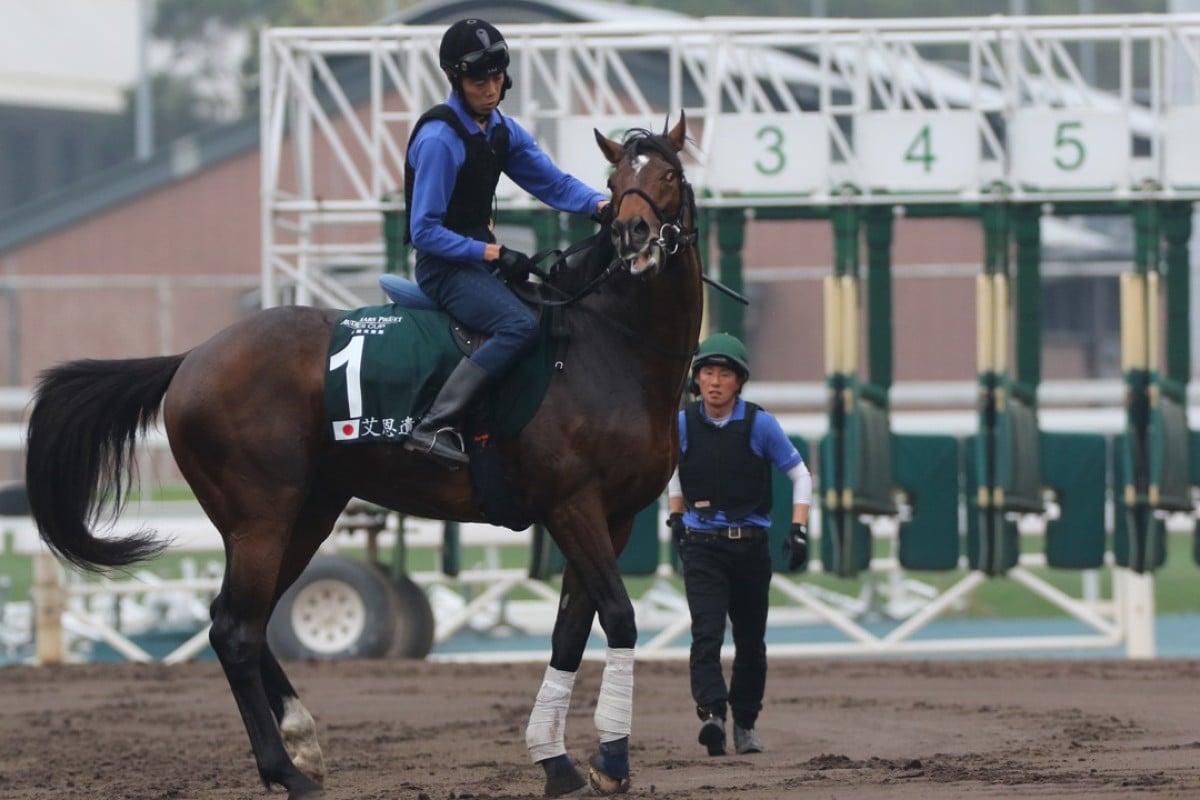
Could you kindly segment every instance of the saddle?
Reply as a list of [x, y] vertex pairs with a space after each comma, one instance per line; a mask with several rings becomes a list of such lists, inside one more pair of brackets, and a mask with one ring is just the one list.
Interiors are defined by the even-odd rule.
[[[489, 522], [522, 531], [532, 523], [533, 515], [521, 501], [507, 477], [493, 440], [497, 425], [492, 406], [487, 402], [481, 402], [468, 412], [463, 424], [464, 441], [470, 458], [468, 470], [471, 479], [473, 499]], [[437, 304], [413, 281], [394, 274], [380, 276], [379, 283], [387, 298], [397, 306], [420, 311], [439, 311]], [[489, 336], [467, 327], [457, 320], [450, 319], [450, 332], [452, 340], [463, 356], [468, 357], [482, 346]], [[513, 287], [514, 293], [540, 317], [543, 307], [538, 301], [540, 287], [527, 282]], [[566, 334], [550, 324], [549, 337], [561, 342]], [[560, 316], [551, 309], [551, 322]]]
[[[435, 301], [428, 297], [414, 280], [390, 273], [379, 277], [380, 287], [390, 301], [402, 307], [423, 310], [440, 310]], [[540, 319], [545, 308], [550, 314], [550, 337], [558, 341], [565, 339], [566, 334], [560, 323], [559, 307], [543, 303], [549, 298], [543, 286], [526, 281], [509, 285], [510, 290]], [[468, 357], [478, 350], [488, 338], [487, 334], [469, 328], [452, 318], [450, 330], [455, 342], [464, 356]]]

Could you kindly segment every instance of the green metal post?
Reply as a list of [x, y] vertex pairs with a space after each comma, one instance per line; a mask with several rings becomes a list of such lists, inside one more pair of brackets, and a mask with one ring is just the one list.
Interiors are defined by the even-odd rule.
[[[385, 255], [384, 272], [393, 273], [407, 273], [407, 260], [409, 247], [405, 244], [406, 224], [406, 217], [404, 211], [397, 209], [383, 211], [383, 232], [385, 247]], [[403, 199], [403, 194], [391, 193], [383, 197], [385, 202], [391, 202]]]
[[[1127, 401], [1126, 445], [1127, 479], [1133, 490], [1132, 502], [1127, 502], [1130, 569], [1139, 573], [1154, 570], [1156, 558], [1156, 522], [1149, 494], [1151, 479], [1150, 428], [1152, 411], [1151, 388], [1157, 379], [1147, 364], [1139, 364], [1126, 371]], [[1133, 211], [1135, 242], [1135, 274], [1144, 277], [1159, 270], [1160, 234], [1158, 207], [1153, 201], [1135, 204]], [[1157, 296], [1144, 299], [1147, 305], [1158, 302]], [[1147, 316], [1144, 311], [1140, 316], [1142, 325], [1147, 324]], [[1141, 335], [1148, 336], [1149, 330], [1142, 330]]]
[[[745, 208], [725, 208], [717, 211], [717, 240], [719, 251], [719, 280], [727, 287], [740, 294], [744, 294], [743, 262], [742, 252], [745, 240]], [[714, 316], [718, 329], [729, 333], [740, 338], [744, 338], [744, 308], [740, 303], [723, 294], [712, 296], [715, 301]]]
[[1014, 207], [1013, 232], [1016, 245], [1016, 311], [1015, 328], [1016, 350], [1016, 377], [1032, 394], [1036, 401], [1036, 392], [1041, 376], [1041, 299], [1040, 260], [1041, 256], [1040, 233], [1040, 206], [1036, 204], [1025, 204]]
[[551, 211], [539, 212], [533, 213], [530, 223], [535, 236], [535, 250], [540, 251], [560, 247], [562, 239], [562, 226], [558, 212]]
[[868, 266], [867, 331], [869, 380], [872, 384], [882, 390], [885, 399], [893, 379], [893, 335], [891, 261], [894, 213], [891, 206], [871, 206], [865, 214]]
[[1168, 379], [1186, 386], [1190, 378], [1190, 261], [1189, 243], [1192, 233], [1192, 202], [1168, 202], [1162, 205], [1164, 231], [1166, 242], [1166, 355], [1165, 374]]
[[[851, 372], [833, 371], [827, 375], [829, 392], [828, 431], [826, 444], [822, 448], [822, 470], [825, 503], [823, 521], [823, 538], [829, 542], [821, 548], [827, 569], [845, 578], [855, 573], [855, 534], [856, 516], [846, 501], [848, 490], [850, 443], [847, 431], [847, 416], [852, 413], [857, 376]], [[860, 218], [858, 208], [851, 206], [841, 206], [830, 211], [834, 232], [834, 278], [858, 277]]]

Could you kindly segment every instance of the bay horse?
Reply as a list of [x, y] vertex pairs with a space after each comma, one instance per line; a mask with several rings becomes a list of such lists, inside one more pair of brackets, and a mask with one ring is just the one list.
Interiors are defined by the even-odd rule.
[[[417, 517], [482, 522], [466, 471], [449, 472], [392, 443], [334, 444], [323, 403], [329, 341], [340, 311], [292, 305], [257, 311], [184, 354], [121, 360], [78, 360], [55, 366], [40, 375], [28, 428], [26, 482], [32, 515], [47, 546], [76, 567], [99, 572], [152, 558], [167, 544], [152, 532], [107, 539], [92, 532], [106, 511], [117, 515], [136, 478], [135, 444], [161, 412], [172, 455], [203, 509], [223, 538], [227, 565], [220, 591], [212, 604], [210, 638], [241, 714], [264, 786], [281, 785], [291, 800], [321, 798], [324, 764], [312, 717], [267, 645], [265, 627], [280, 596], [298, 578], [352, 496]], [[598, 147], [611, 165], [612, 211], [594, 245], [551, 276], [551, 284], [572, 298], [561, 315], [570, 342], [535, 417], [516, 435], [499, 443], [506, 474], [526, 506], [546, 528], [566, 557], [551, 656], [529, 718], [525, 740], [532, 760], [545, 770], [545, 796], [626, 792], [630, 785], [628, 746], [631, 726], [636, 615], [616, 564], [638, 512], [659, 497], [675, 466], [678, 449], [676, 414], [701, 325], [703, 273], [697, 243], [695, 202], [678, 156], [687, 139], [685, 116], [662, 134], [634, 129], [620, 143], [595, 132]], [[599, 741], [586, 776], [566, 753], [564, 731], [573, 684], [596, 614], [607, 638], [606, 658], [594, 719]]]

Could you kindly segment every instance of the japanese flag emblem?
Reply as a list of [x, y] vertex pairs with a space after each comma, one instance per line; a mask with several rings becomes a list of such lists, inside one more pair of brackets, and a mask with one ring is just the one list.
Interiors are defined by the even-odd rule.
[[333, 421], [333, 433], [335, 440], [342, 441], [355, 439], [359, 438], [359, 419]]

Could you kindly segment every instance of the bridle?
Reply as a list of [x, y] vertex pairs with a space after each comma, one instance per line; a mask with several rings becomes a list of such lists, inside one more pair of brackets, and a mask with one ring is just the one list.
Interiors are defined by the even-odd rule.
[[[680, 180], [680, 205], [673, 215], [666, 213], [645, 190], [637, 186], [628, 188], [616, 197], [604, 213], [599, 231], [594, 235], [574, 244], [565, 251], [549, 250], [537, 254], [532, 258], [537, 263], [555, 252], [555, 259], [548, 271], [534, 270], [547, 286], [553, 288], [552, 276], [573, 254], [596, 247], [603, 237], [611, 236], [611, 223], [616, 217], [624, 200], [631, 194], [643, 198], [659, 222], [657, 238], [651, 239], [649, 245], [658, 247], [665, 256], [673, 256], [698, 241], [699, 235], [695, 222], [697, 217], [694, 191], [691, 185], [683, 176], [681, 167], [671, 167]], [[540, 298], [535, 301], [537, 305], [549, 308], [570, 306], [595, 291], [606, 281], [623, 268], [627, 272], [631, 271], [632, 258], [626, 259], [616, 256], [607, 266], [575, 293], [558, 300]], [[588, 306], [579, 306], [588, 310], [618, 330], [635, 344], [674, 360], [691, 360], [695, 353], [695, 349], [683, 351], [666, 348], [644, 338], [641, 333], [622, 322]], [[701, 272], [701, 278], [744, 303], [746, 299], [710, 279]], [[662, 269], [670, 265], [664, 263]]]
[[695, 199], [693, 187], [682, 175], [681, 171], [672, 169], [679, 175], [681, 182], [681, 204], [674, 216], [669, 216], [643, 188], [635, 186], [625, 190], [613, 203], [615, 207], [613, 213], [614, 219], [619, 213], [621, 204], [631, 194], [641, 197], [648, 205], [660, 222], [657, 238], [652, 240], [650, 244], [658, 246], [666, 255], [676, 255], [681, 247], [689, 246], [698, 240], [698, 232], [695, 227]]

